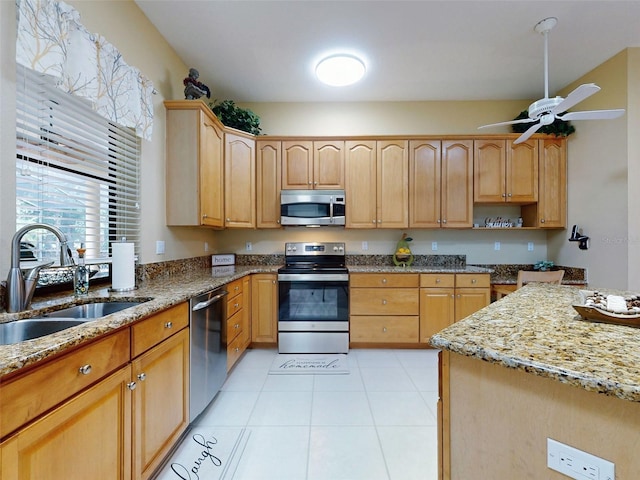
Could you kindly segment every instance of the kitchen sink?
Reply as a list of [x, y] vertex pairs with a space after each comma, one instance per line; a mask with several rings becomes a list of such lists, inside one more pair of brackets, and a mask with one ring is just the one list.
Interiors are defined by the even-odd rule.
[[96, 319], [138, 305], [142, 302], [118, 301], [113, 302], [99, 302], [91, 303], [69, 307], [39, 315], [38, 319], [60, 318], [75, 319]]
[[66, 318], [54, 319], [38, 319], [30, 319], [18, 320], [0, 324], [0, 345], [7, 345], [37, 338], [64, 330], [86, 322], [90, 320], [83, 320]]
[[0, 345], [8, 345], [37, 338], [64, 330], [105, 316], [132, 307], [139, 305], [149, 299], [138, 301], [107, 301], [91, 303], [69, 307], [41, 314], [36, 317], [4, 323], [0, 323]]

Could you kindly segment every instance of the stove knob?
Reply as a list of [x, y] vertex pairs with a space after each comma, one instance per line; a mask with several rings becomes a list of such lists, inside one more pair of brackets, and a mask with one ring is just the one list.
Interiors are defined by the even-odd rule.
[[334, 246], [333, 249], [334, 252], [338, 252], [339, 249], [338, 246]]

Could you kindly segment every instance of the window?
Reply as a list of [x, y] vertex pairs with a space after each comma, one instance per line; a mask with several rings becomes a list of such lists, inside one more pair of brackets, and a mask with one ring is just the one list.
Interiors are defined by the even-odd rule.
[[[135, 243], [137, 254], [139, 246], [139, 168], [140, 142], [133, 129], [119, 126], [95, 113], [87, 101], [60, 90], [51, 78], [17, 64], [17, 104], [16, 207], [17, 229], [32, 223], [44, 223], [55, 226], [65, 233], [72, 252], [85, 242], [87, 259], [103, 259], [110, 256], [110, 243], [125, 237], [127, 241]], [[47, 230], [39, 229], [28, 233], [23, 239], [26, 249], [22, 256], [53, 260], [60, 258], [57, 238]]]

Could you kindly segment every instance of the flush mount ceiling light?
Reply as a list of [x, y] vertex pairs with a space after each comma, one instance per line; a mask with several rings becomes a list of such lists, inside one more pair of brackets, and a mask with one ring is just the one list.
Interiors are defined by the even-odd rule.
[[337, 54], [325, 58], [318, 63], [316, 67], [316, 75], [319, 80], [324, 83], [331, 86], [346, 86], [357, 82], [363, 77], [366, 69], [363, 61], [353, 55], [343, 54]]

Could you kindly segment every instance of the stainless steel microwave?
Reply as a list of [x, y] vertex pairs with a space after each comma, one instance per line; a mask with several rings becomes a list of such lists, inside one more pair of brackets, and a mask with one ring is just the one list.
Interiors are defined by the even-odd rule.
[[286, 226], [345, 226], [345, 194], [344, 190], [281, 190], [281, 225]]

